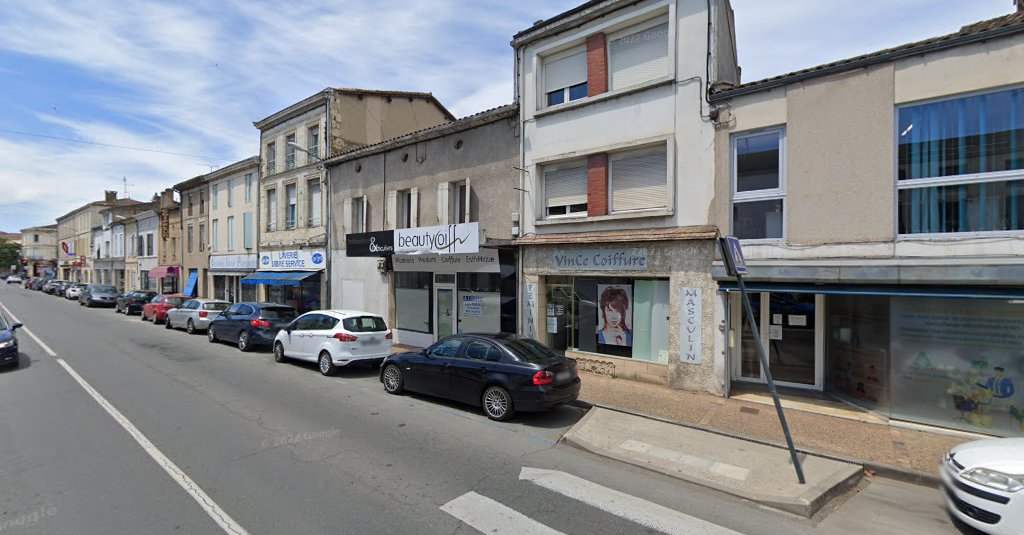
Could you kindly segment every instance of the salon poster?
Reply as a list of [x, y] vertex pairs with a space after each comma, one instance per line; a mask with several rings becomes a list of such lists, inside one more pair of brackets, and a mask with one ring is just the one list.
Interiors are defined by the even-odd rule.
[[631, 285], [615, 284], [598, 284], [597, 288], [598, 292], [597, 343], [616, 346], [632, 347], [632, 327], [633, 297]]

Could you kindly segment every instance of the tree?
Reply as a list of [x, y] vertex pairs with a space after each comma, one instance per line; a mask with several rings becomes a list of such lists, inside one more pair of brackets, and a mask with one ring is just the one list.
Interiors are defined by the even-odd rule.
[[18, 266], [19, 264], [21, 255], [20, 246], [15, 243], [0, 238], [0, 273], [8, 273], [10, 270], [10, 266]]

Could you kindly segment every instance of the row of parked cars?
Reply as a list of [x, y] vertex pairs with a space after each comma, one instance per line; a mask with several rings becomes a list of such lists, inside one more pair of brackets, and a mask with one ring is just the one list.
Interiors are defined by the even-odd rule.
[[509, 333], [452, 335], [424, 349], [393, 353], [393, 336], [384, 318], [370, 312], [349, 310], [319, 310], [300, 314], [291, 306], [272, 303], [248, 302], [232, 303], [224, 300], [196, 298], [177, 293], [165, 294], [141, 290], [119, 292], [110, 285], [73, 283], [69, 281], [46, 281], [41, 284], [29, 280], [25, 286], [76, 301], [85, 307], [106, 306], [126, 315], [139, 314], [141, 320], [190, 334], [205, 333], [210, 343], [233, 343], [244, 353], [261, 347], [272, 348], [275, 361], [284, 362], [291, 359], [316, 363], [322, 375], [333, 375], [343, 368], [358, 364], [379, 365], [379, 379], [387, 393], [397, 394], [410, 391], [481, 406], [488, 418], [505, 421], [517, 411], [541, 411], [575, 401], [579, 395], [580, 383], [575, 360], [558, 354], [536, 340]]

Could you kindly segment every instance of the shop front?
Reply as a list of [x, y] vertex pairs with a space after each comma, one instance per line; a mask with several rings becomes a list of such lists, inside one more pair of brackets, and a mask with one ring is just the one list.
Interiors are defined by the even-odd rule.
[[149, 288], [160, 293], [175, 293], [179, 291], [179, 277], [181, 270], [180, 266], [158, 265], [148, 271], [147, 276], [149, 280]]
[[[234, 255], [210, 255], [209, 260], [209, 281], [207, 287], [212, 289], [210, 298], [223, 300], [231, 302], [252, 302], [257, 300], [257, 284], [243, 284], [242, 279], [256, 272], [258, 261], [257, 254], [236, 254]], [[199, 273], [195, 270], [198, 278]]]
[[[287, 305], [296, 308], [300, 313], [322, 309], [322, 297], [324, 293], [324, 279], [323, 275], [326, 262], [324, 249], [297, 249], [262, 252], [259, 256], [259, 270], [241, 278], [239, 282], [241, 286], [259, 287], [256, 300]], [[217, 287], [215, 282], [214, 288], [216, 293]]]
[[[1024, 392], [1019, 391], [1024, 377], [1024, 290], [986, 287], [884, 286], [749, 283], [751, 302], [768, 357], [771, 375], [779, 385], [821, 391], [892, 419], [1005, 436], [1024, 435]], [[733, 383], [765, 381], [752, 335], [733, 282], [721, 282], [721, 287], [728, 295], [730, 372]]]

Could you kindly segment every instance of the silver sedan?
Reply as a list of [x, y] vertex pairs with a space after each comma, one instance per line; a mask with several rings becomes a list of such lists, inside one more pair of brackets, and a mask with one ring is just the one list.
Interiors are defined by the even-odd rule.
[[190, 335], [198, 331], [204, 331], [208, 328], [210, 320], [221, 312], [231, 306], [231, 302], [211, 299], [189, 299], [176, 308], [167, 311], [165, 326], [167, 329], [184, 328]]

